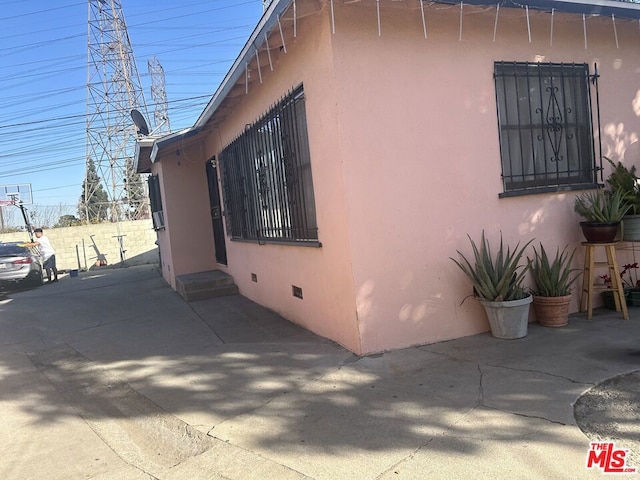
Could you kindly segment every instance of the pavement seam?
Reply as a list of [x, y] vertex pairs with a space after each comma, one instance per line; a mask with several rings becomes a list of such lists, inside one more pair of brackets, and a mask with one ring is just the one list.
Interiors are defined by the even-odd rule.
[[[482, 370], [482, 364], [477, 364], [477, 368], [480, 376], [479, 381], [478, 399], [477, 406], [478, 406], [492, 410], [527, 418], [544, 420], [554, 424], [567, 425], [566, 423], [553, 420], [543, 417], [533, 415], [529, 415], [496, 408], [485, 404], [484, 401], [484, 395], [483, 378], [484, 374]], [[532, 370], [523, 370], [506, 367], [502, 367], [510, 370], [521, 371], [526, 371], [534, 373], [545, 373]], [[493, 368], [497, 368], [496, 365], [485, 365]], [[565, 378], [560, 376], [550, 375], [554, 377]]]
[[[90, 408], [84, 401], [96, 396], [100, 389], [116, 392], [126, 389], [127, 397], [116, 397], [117, 403], [111, 402], [125, 420], [133, 413], [137, 416], [162, 416], [163, 425], [173, 421], [178, 428], [184, 426], [186, 434], [190, 437], [193, 427], [159, 406], [152, 400], [139, 392], [123, 379], [98, 363], [84, 356], [68, 343], [35, 352], [25, 354], [40, 374], [61, 396], [64, 401], [100, 440], [108, 448], [125, 464], [140, 471], [154, 480], [161, 480], [159, 476], [149, 471], [145, 466], [153, 466], [143, 454], [131, 456], [129, 451], [115, 448], [118, 437], [108, 427], [100, 428], [101, 419], [95, 416], [106, 412], [105, 405]], [[90, 393], [81, 392], [76, 384], [77, 380], [68, 375], [69, 365], [76, 367], [72, 371], [79, 372], [78, 363], [85, 364], [93, 382], [89, 383], [83, 379], [82, 387], [89, 389]], [[170, 469], [184, 462], [183, 458], [169, 466], [160, 466], [157, 470]], [[143, 403], [145, 408], [140, 408], [132, 402], [131, 398]], [[53, 361], [45, 357], [50, 352], [54, 353]], [[177, 449], [174, 444], [170, 444], [169, 449]], [[55, 355], [56, 351], [61, 352], [60, 356]], [[121, 429], [127, 434], [127, 429]], [[134, 447], [140, 446], [134, 442]], [[42, 359], [39, 355], [45, 355]]]
[[[484, 366], [509, 370], [519, 372], [524, 372], [538, 374], [560, 379], [579, 385], [595, 385], [589, 382], [580, 382], [564, 376], [533, 369], [524, 369], [492, 364], [484, 364]], [[500, 409], [484, 404], [483, 399], [480, 399], [479, 404], [481, 406], [488, 409], [505, 413], [525, 418], [544, 420], [550, 423], [565, 426], [569, 425], [566, 423], [541, 416], [531, 415]], [[481, 393], [483, 392], [482, 385], [482, 375], [481, 364], [478, 364], [478, 369], [481, 375], [480, 388]]]
[[[340, 371], [340, 370], [346, 366], [358, 363], [362, 357], [358, 357], [354, 355], [349, 355], [343, 359], [339, 365], [313, 378], [298, 384], [295, 388], [282, 392], [270, 398], [265, 402], [252, 409], [234, 416], [230, 417], [219, 423], [214, 425], [206, 431], [206, 435], [218, 441], [220, 441], [259, 457], [267, 461], [277, 464], [310, 480], [313, 480], [313, 478], [288, 465], [247, 449], [230, 441], [217, 437], [214, 432], [215, 428], [238, 417], [253, 413], [283, 396], [294, 392], [298, 392], [307, 385]], [[432, 437], [425, 445], [433, 440]], [[416, 451], [423, 447], [421, 445]]]
[[218, 333], [214, 330], [212, 326], [207, 323], [190, 302], [185, 302], [191, 310], [196, 316], [200, 321], [202, 323], [210, 330], [221, 343], [221, 344], [225, 345], [226, 343]]
[[592, 382], [579, 381], [568, 377], [540, 370], [533, 369], [517, 368], [502, 365], [498, 365], [487, 363], [483, 365], [494, 368], [499, 368], [519, 372], [523, 372], [534, 373], [548, 376], [556, 378], [565, 380], [571, 383], [579, 385], [587, 385], [591, 386], [596, 385]]
[[[24, 352], [24, 353], [35, 368], [40, 376], [57, 392], [61, 395], [67, 405], [76, 412], [76, 414], [79, 418], [94, 434], [101, 442], [128, 466], [136, 469], [149, 476], [151, 480], [160, 480], [160, 479], [137, 465], [129, 461], [118, 453], [94, 427], [81, 412], [81, 408], [67, 401], [63, 394], [60, 392], [52, 380], [46, 375], [41, 367], [34, 360], [28, 352]], [[71, 345], [65, 344], [68, 347], [75, 352], [76, 351]]]
[[[416, 448], [410, 453], [376, 476], [374, 480], [378, 480], [388, 473], [404, 463], [410, 461], [415, 457], [417, 453], [429, 446], [432, 442], [436, 440], [438, 436], [442, 436], [446, 434], [450, 429], [472, 413], [480, 406], [478, 405], [470, 408], [466, 411], [460, 414], [459, 418], [452, 422], [437, 436], [434, 436]], [[394, 470], [393, 474], [398, 474], [400, 473]]]
[[[271, 463], [276, 464], [280, 466], [285, 469], [300, 475], [303, 478], [314, 480], [307, 475], [290, 466], [275, 460], [236, 444], [230, 441], [222, 439], [213, 435], [206, 434], [213, 439], [233, 447], [244, 452], [250, 456], [257, 457]], [[202, 456], [208, 453], [207, 452], [203, 452]], [[223, 478], [229, 478], [229, 480], [232, 480], [231, 477], [225, 477]]]
[[[483, 386], [484, 373], [482, 369], [483, 366], [494, 368], [499, 368], [519, 372], [535, 373], [565, 380], [571, 383], [582, 385], [596, 385], [589, 382], [580, 382], [564, 376], [533, 369], [524, 369], [486, 363], [484, 364], [478, 363], [477, 368], [479, 374], [478, 393], [477, 406], [525, 418], [544, 420], [550, 423], [565, 426], [569, 425], [567, 423], [554, 420], [545, 417], [525, 414], [496, 408], [485, 404], [484, 401], [484, 384]], [[471, 362], [468, 360], [462, 359], [452, 356], [443, 354], [445, 357], [467, 362]]]
[[340, 371], [344, 367], [350, 364], [356, 363], [361, 359], [357, 358], [354, 363], [352, 355], [343, 360], [341, 364], [338, 367], [323, 373], [318, 376], [303, 382], [288, 390], [280, 392], [259, 405], [251, 409], [228, 418], [219, 423], [212, 426], [207, 430], [206, 435], [215, 438], [219, 438], [212, 434], [212, 433], [215, 428], [238, 417], [253, 413], [285, 395], [295, 392], [299, 392], [302, 388], [327, 376]]
[[[565, 376], [540, 370], [532, 369], [510, 367], [502, 365], [498, 365], [490, 363], [477, 363], [479, 369], [481, 365], [489, 367], [505, 369], [520, 372], [525, 372], [541, 374], [565, 380], [575, 384], [592, 386], [596, 385], [596, 383], [576, 380]], [[457, 356], [429, 350], [428, 348], [422, 347], [418, 347], [418, 349], [429, 353], [458, 361], [473, 363], [473, 360], [462, 358]]]
[[574, 426], [574, 425], [540, 416], [533, 415], [529, 415], [521, 413], [511, 411], [497, 408], [485, 405], [482, 405], [482, 407], [487, 409], [512, 415], [525, 418], [542, 420], [550, 423], [565, 426]]
[[[445, 430], [439, 435], [446, 435], [451, 428], [459, 423], [475, 411], [479, 409], [485, 409], [499, 412], [525, 418], [543, 420], [553, 424], [558, 424], [562, 426], [571, 426], [564, 423], [537, 416], [521, 414], [519, 413], [507, 411], [480, 404], [469, 409], [465, 412], [461, 414], [457, 420], [449, 424]], [[388, 473], [393, 471], [394, 474], [399, 474], [399, 472], [394, 470], [404, 463], [412, 460], [418, 452], [429, 446], [429, 444], [436, 440], [436, 435], [403, 458], [375, 477], [376, 480], [381, 478]]]

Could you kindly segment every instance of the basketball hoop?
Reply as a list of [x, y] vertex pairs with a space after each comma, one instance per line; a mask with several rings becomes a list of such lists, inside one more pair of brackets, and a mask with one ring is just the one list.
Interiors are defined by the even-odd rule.
[[13, 206], [28, 205], [32, 205], [32, 190], [30, 184], [15, 184], [13, 185], [0, 185], [0, 206], [15, 205]]

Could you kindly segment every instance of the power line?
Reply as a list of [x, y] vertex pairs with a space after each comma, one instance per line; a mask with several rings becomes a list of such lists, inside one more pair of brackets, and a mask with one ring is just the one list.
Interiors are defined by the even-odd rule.
[[[37, 120], [32, 120], [24, 122], [10, 124], [0, 125], [0, 129], [36, 125], [60, 120], [79, 119], [86, 119], [86, 112], [81, 114], [69, 115], [67, 116], [53, 117]], [[205, 95], [200, 95], [169, 101], [168, 104], [175, 104], [188, 101], [203, 99], [207, 99], [211, 97], [210, 93]], [[66, 126], [85, 123], [83, 122], [85, 121], [72, 124], [67, 124]], [[128, 113], [129, 110], [122, 110], [123, 112]]]
[[[10, 7], [15, 14], [3, 17], [8, 26], [23, 23], [27, 28], [20, 29], [4, 28], [0, 36], [3, 67], [0, 72], [0, 109], [2, 120], [0, 127], [0, 174], [3, 178], [31, 176], [41, 172], [70, 171], [81, 166], [86, 159], [81, 150], [81, 137], [86, 131], [87, 113], [79, 110], [86, 100], [78, 98], [85, 88], [78, 81], [83, 68], [76, 53], [86, 45], [86, 27], [72, 21], [78, 8], [87, 3], [71, 2], [65, 5], [19, 13], [16, 7]], [[167, 106], [173, 128], [180, 129], [190, 126], [211, 96], [239, 51], [261, 12], [259, 0], [236, 2], [228, 0], [208, 0], [174, 3], [163, 9], [162, 0], [152, 10], [138, 2], [131, 3], [129, 32], [133, 34], [131, 42], [141, 57], [157, 56], [165, 67]], [[257, 5], [252, 15], [241, 14], [223, 23], [216, 20], [225, 12], [240, 12], [245, 5]], [[166, 41], [157, 40], [167, 31], [175, 33]], [[56, 28], [34, 28], [30, 26], [47, 26], [53, 23]], [[145, 82], [151, 82], [151, 76], [140, 75]], [[29, 3], [18, 1], [21, 7], [29, 8]], [[53, 20], [58, 15], [63, 21]], [[188, 19], [188, 25], [179, 25]]]

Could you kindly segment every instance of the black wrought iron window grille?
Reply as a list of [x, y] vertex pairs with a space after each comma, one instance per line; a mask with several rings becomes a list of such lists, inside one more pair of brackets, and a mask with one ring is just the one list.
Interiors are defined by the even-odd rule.
[[233, 239], [263, 242], [307, 244], [319, 245], [310, 157], [309, 151], [303, 86], [298, 86], [253, 124], [247, 126], [244, 132], [223, 150], [219, 156], [221, 172], [221, 179], [227, 219], [227, 228]]
[[595, 89], [597, 110], [597, 71], [591, 76], [588, 64], [505, 62], [495, 62], [494, 67], [503, 186], [504, 190], [500, 196], [506, 196], [594, 187], [597, 183], [597, 174], [601, 169], [600, 160], [596, 164], [591, 93], [591, 88]]

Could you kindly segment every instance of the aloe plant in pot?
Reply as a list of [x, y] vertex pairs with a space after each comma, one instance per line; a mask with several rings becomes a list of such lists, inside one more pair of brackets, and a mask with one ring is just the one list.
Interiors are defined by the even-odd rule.
[[483, 230], [479, 248], [469, 235], [474, 257], [470, 262], [463, 253], [457, 251], [462, 260], [451, 258], [472, 282], [476, 298], [483, 305], [489, 321], [492, 335], [498, 338], [507, 339], [514, 339], [526, 336], [529, 316], [529, 308], [533, 297], [523, 288], [523, 281], [530, 265], [520, 265], [525, 249], [533, 240], [528, 241], [524, 246], [520, 247], [520, 243], [512, 250], [504, 245], [501, 233], [499, 247], [494, 257], [491, 248]]
[[575, 197], [574, 206], [574, 211], [587, 220], [580, 223], [585, 238], [588, 242], [597, 243], [606, 243], [614, 241], [618, 231], [619, 224], [623, 217], [631, 207], [622, 190], [610, 191], [600, 189], [584, 192]]
[[620, 162], [614, 163], [609, 157], [602, 156], [611, 165], [612, 170], [606, 181], [613, 192], [620, 190], [623, 194], [624, 199], [629, 203], [630, 207], [626, 214], [622, 217], [622, 239], [625, 241], [640, 241], [640, 180], [636, 174], [636, 166], [634, 165], [629, 168]]
[[572, 290], [571, 286], [577, 280], [578, 276], [573, 273], [580, 270], [571, 268], [575, 250], [569, 252], [566, 245], [561, 252], [558, 246], [555, 256], [552, 260], [545, 250], [541, 242], [538, 250], [534, 247], [534, 258], [528, 260], [535, 286], [531, 291], [533, 298], [533, 308], [539, 324], [550, 327], [561, 327], [568, 324], [569, 316], [569, 308]]

